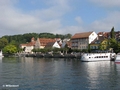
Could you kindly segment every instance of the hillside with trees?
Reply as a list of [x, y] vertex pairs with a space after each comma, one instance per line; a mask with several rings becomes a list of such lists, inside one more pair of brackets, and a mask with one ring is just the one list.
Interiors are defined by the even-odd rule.
[[6, 35], [0, 38], [0, 50], [3, 49], [3, 52], [8, 53], [10, 53], [8, 54], [15, 52], [13, 53], [20, 51], [21, 49], [19, 47], [20, 44], [30, 42], [32, 37], [36, 38], [34, 39], [41, 38], [61, 38], [62, 39], [67, 38], [71, 38], [72, 35], [70, 34], [64, 34], [66, 35], [59, 34], [45, 33], [38, 33], [40, 34], [36, 33], [25, 33], [25, 34], [11, 35]]
[[[41, 38], [59, 38], [63, 39], [66, 38], [70, 38], [73, 36], [70, 34], [66, 34], [64, 35], [60, 34], [46, 33], [24, 33], [26, 34], [11, 35], [6, 35], [0, 38], [0, 49], [2, 49], [4, 53], [9, 53], [7, 54], [15, 53], [21, 51], [21, 48], [20, 50], [19, 45], [25, 43], [30, 42], [32, 37], [36, 38], [34, 39]], [[116, 39], [115, 34], [114, 27], [113, 27], [110, 32], [110, 37], [105, 39], [107, 40], [107, 49], [112, 48], [113, 48], [114, 52], [116, 53], [120, 52], [120, 42]], [[101, 48], [104, 46], [101, 44], [100, 43], [99, 48], [100, 50], [104, 50], [104, 48]]]
[[25, 34], [21, 35], [23, 34], [15, 35], [10, 35], [12, 36], [8, 35], [2, 37], [0, 38], [4, 38], [8, 40], [8, 43], [13, 43], [11, 42], [20, 43], [18, 44], [23, 43], [30, 42], [31, 38], [34, 37], [35, 39], [40, 38], [61, 38], [62, 39], [67, 38], [71, 38], [72, 35], [70, 34], [64, 34], [66, 35], [59, 34], [45, 33], [38, 33], [40, 34], [36, 33], [27, 33]]

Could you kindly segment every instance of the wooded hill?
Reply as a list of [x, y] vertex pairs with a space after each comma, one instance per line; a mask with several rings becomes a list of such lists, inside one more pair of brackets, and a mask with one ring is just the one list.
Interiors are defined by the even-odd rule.
[[67, 38], [71, 38], [72, 35], [70, 34], [66, 34], [64, 35], [60, 34], [46, 33], [25, 33], [25, 34], [11, 35], [6, 35], [0, 38], [4, 38], [8, 40], [8, 44], [9, 43], [13, 42], [18, 44], [23, 43], [30, 42], [32, 37], [36, 38], [34, 39], [41, 38], [61, 38], [62, 39]]

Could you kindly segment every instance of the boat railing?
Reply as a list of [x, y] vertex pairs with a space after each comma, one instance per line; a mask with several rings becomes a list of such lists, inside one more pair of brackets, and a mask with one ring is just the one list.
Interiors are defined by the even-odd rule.
[[[84, 53], [80, 55], [84, 55], [89, 56], [98, 54], [101, 55], [108, 55], [112, 53]], [[113, 53], [112, 56], [114, 55]]]

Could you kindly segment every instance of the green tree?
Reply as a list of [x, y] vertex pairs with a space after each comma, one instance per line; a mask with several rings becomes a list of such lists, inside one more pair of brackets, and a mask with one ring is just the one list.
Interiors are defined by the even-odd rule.
[[115, 38], [111, 38], [109, 41], [109, 47], [112, 48], [113, 48], [114, 52], [117, 52], [118, 50], [118, 43], [116, 39]]
[[110, 34], [111, 38], [115, 38], [115, 35], [114, 26], [111, 30]]
[[10, 44], [6, 46], [5, 46], [3, 50], [3, 52], [9, 54], [13, 54], [17, 52], [17, 49], [15, 45]]
[[2, 49], [8, 44], [8, 40], [5, 38], [0, 38], [0, 49]]
[[117, 48], [116, 53], [120, 52], [120, 44], [119, 42]]
[[99, 50], [103, 50], [102, 45], [100, 42], [99, 46]]
[[66, 38], [71, 38], [73, 36], [71, 34], [67, 34], [63, 36]]
[[90, 54], [91, 51], [90, 44], [88, 44], [88, 51]]

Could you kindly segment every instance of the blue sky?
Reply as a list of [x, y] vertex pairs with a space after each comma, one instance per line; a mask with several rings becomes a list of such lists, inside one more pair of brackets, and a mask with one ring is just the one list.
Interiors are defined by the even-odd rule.
[[67, 33], [73, 34], [82, 32], [95, 31], [96, 33], [101, 32], [109, 32], [114, 25], [115, 31], [119, 31], [120, 29], [120, 1], [118, 0], [0, 0], [0, 32], [1, 30], [0, 36], [7, 35], [13, 35], [18, 34], [31, 33], [35, 32], [36, 33], [40, 33], [47, 32], [56, 34], [69, 34]]

